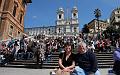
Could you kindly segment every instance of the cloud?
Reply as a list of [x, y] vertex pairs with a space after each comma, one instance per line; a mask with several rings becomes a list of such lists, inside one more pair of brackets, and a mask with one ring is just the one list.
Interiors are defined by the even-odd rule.
[[36, 16], [32, 16], [33, 19], [36, 19], [38, 17]]

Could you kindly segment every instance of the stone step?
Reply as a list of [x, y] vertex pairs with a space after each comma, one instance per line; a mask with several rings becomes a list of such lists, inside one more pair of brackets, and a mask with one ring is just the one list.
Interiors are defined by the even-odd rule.
[[[59, 66], [42, 66], [43, 69], [52, 69], [59, 68]], [[112, 65], [99, 65], [98, 68], [112, 68], [114, 66]]]
[[37, 62], [36, 60], [15, 60], [11, 62], [26, 62], [30, 63]]
[[[98, 58], [114, 58], [111, 56], [95, 56]], [[59, 59], [59, 57], [52, 57], [50, 58], [54, 60], [55, 59]]]
[[52, 58], [51, 61], [58, 61], [60, 59], [56, 59]]
[[58, 55], [56, 54], [57, 55], [52, 54], [52, 57], [59, 57], [59, 53]]
[[113, 58], [113, 56], [106, 56], [102, 55], [104, 56], [95, 56], [98, 58]]
[[[29, 62], [31, 63], [25, 62], [11, 62], [8, 64], [15, 65], [36, 65], [38, 63], [34, 62], [36, 63]], [[41, 64], [40, 61], [39, 64]]]
[[[113, 60], [113, 58], [96, 58], [99, 60]], [[58, 59], [50, 59], [53, 61], [58, 61]]]
[[52, 55], [59, 55], [61, 53], [59, 52], [53, 52]]
[[[59, 68], [59, 66], [42, 66], [43, 69], [52, 69]], [[99, 65], [98, 68], [112, 68], [114, 66], [112, 65]]]
[[[105, 60], [101, 59], [103, 60], [98, 60], [98, 62], [113, 62], [113, 60], [112, 59], [110, 60], [103, 59]], [[54, 61], [55, 60], [46, 61], [49, 63], [58, 63], [58, 60]], [[45, 60], [44, 62], [46, 62]]]
[[[23, 62], [25, 63], [16, 62], [12, 62], [9, 64], [16, 65], [36, 65], [38, 63], [27, 63]], [[105, 64], [109, 65], [113, 65], [114, 62], [99, 62], [98, 65], [107, 65]], [[50, 66], [54, 65], [58, 65], [58, 63], [54, 63], [50, 62], [52, 63], [43, 63], [43, 65], [52, 65]], [[41, 64], [40, 62], [39, 64]]]
[[97, 60], [113, 60], [113, 58], [97, 58]]
[[[47, 63], [58, 63], [58, 61], [47, 61]], [[46, 63], [46, 61], [42, 62], [45, 63]]]
[[98, 63], [103, 62], [115, 62], [112, 60], [98, 60]]
[[[21, 68], [37, 68], [35, 69], [40, 68], [41, 68], [40, 66], [36, 65], [13, 65], [9, 64], [3, 67], [8, 67]], [[59, 66], [58, 65], [54, 66], [56, 65], [53, 66], [49, 65], [42, 65], [43, 70], [44, 69], [52, 69], [59, 68]], [[98, 65], [98, 68], [112, 68], [114, 66], [112, 65]]]
[[60, 67], [58, 66], [49, 66], [43, 65], [42, 68], [45, 69], [55, 69]]
[[33, 69], [42, 68], [41, 65], [33, 64], [35, 65], [18, 65], [14, 64], [16, 65], [12, 64], [8, 64], [2, 67], [7, 67], [20, 68], [32, 68]]
[[112, 65], [98, 65], [98, 68], [112, 68], [114, 66]]
[[53, 59], [59, 59], [59, 57], [50, 57]]
[[113, 54], [96, 54], [96, 56], [113, 56]]
[[43, 65], [48, 65], [53, 66], [51, 65], [56, 66], [59, 64], [57, 63], [43, 63]]
[[99, 52], [94, 54], [104, 54], [102, 55], [107, 54], [113, 54], [113, 52]]
[[107, 63], [100, 62], [102, 63], [98, 63], [98, 65], [113, 65], [114, 62], [105, 62]]
[[25, 68], [25, 65], [18, 65], [14, 64], [16, 65], [12, 64], [8, 64], [2, 67], [10, 67], [21, 68]]
[[[37, 64], [37, 61], [35, 60], [15, 60], [11, 62], [8, 64], [20, 65], [32, 65]], [[38, 63], [41, 64], [41, 62]]]

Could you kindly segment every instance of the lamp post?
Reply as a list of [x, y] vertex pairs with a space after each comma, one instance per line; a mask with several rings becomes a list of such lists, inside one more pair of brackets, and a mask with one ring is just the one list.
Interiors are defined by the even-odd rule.
[[[95, 9], [94, 13], [97, 20], [98, 26], [98, 34], [100, 32], [99, 19], [100, 16], [101, 18], [101, 12], [98, 8], [96, 9]], [[94, 31], [95, 33], [95, 29], [94, 27]]]

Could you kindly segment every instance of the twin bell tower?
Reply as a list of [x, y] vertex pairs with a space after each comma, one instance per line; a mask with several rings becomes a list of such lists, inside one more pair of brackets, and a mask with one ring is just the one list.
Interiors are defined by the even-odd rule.
[[68, 8], [65, 16], [65, 12], [63, 8], [59, 8], [57, 11], [57, 15], [56, 26], [56, 31], [57, 35], [62, 35], [60, 36], [65, 35], [66, 37], [66, 35], [70, 36], [74, 36], [79, 34], [79, 27], [78, 14], [78, 10], [76, 6], [74, 7], [73, 7], [71, 11], [69, 12], [71, 12], [71, 16], [69, 16], [69, 13]]

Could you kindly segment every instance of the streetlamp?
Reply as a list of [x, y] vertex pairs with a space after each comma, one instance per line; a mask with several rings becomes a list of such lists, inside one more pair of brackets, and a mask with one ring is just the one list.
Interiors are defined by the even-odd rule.
[[[98, 26], [98, 34], [100, 32], [99, 25], [99, 17], [101, 17], [101, 12], [98, 8], [96, 9], [95, 9], [94, 13], [97, 20]], [[94, 31], [95, 33], [95, 29], [94, 27]]]

